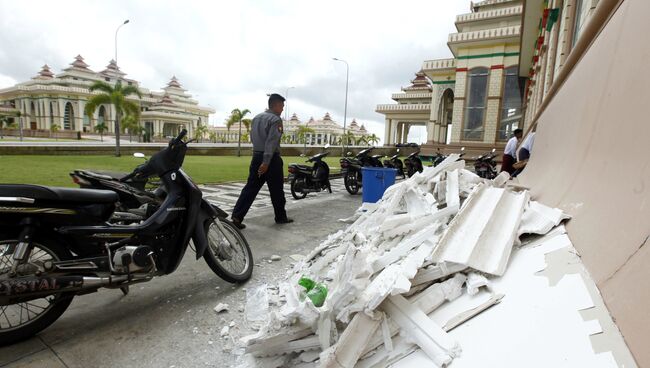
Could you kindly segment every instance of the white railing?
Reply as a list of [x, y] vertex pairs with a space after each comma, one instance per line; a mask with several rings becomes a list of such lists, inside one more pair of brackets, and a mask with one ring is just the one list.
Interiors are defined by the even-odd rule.
[[424, 61], [422, 68], [424, 70], [448, 69], [455, 69], [456, 67], [456, 59], [452, 58], [448, 58], [450, 59], [444, 59], [430, 60]]
[[494, 18], [510, 16], [521, 15], [523, 10], [523, 5], [513, 7], [496, 9], [485, 11], [481, 11], [477, 12], [458, 15], [456, 18], [456, 23], [461, 23], [482, 20]]
[[516, 37], [520, 36], [520, 25], [514, 26], [490, 29], [459, 33], [454, 33], [449, 35], [448, 43], [453, 43], [475, 41], [494, 39], [503, 38]]
[[430, 104], [380, 104], [382, 105], [377, 105], [376, 112], [382, 112], [380, 111], [391, 112], [409, 112], [426, 111], [430, 110], [431, 106]]
[[414, 99], [427, 98], [431, 98], [432, 95], [430, 91], [425, 93], [396, 93], [392, 94], [392, 99]]

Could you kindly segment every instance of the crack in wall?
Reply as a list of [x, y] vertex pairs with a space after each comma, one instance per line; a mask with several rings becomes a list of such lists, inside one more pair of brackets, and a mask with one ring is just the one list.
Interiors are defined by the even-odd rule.
[[650, 235], [648, 235], [635, 251], [627, 258], [625, 262], [621, 265], [609, 276], [604, 280], [603, 280], [602, 284], [606, 283], [614, 277], [621, 269], [625, 267], [634, 256], [645, 246], [650, 238]]

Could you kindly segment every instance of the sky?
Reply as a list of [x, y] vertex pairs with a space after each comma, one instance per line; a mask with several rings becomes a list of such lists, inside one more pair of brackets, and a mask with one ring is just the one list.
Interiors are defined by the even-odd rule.
[[[391, 94], [408, 85], [425, 60], [452, 57], [446, 44], [449, 33], [455, 32], [454, 21], [456, 15], [469, 12], [470, 0], [329, 1], [281, 0], [199, 1], [137, 0], [31, 1], [0, 0], [0, 89], [34, 77], [43, 64], [48, 64], [56, 75], [69, 65], [77, 54], [82, 55], [92, 70], [102, 71], [115, 54], [115, 30], [126, 18], [130, 21], [118, 33], [118, 64], [127, 77], [139, 81], [144, 88], [159, 90], [167, 84], [172, 75], [203, 105], [217, 110], [210, 118], [210, 124], [221, 126], [233, 108], [250, 109], [254, 115], [264, 110], [268, 93], [286, 94], [288, 86], [288, 112], [306, 121], [312, 116], [318, 120], [328, 112], [342, 125], [344, 118], [346, 67], [344, 63], [333, 61], [333, 56], [349, 63], [348, 125], [353, 118], [384, 140], [384, 117], [374, 111], [377, 104], [392, 103]], [[425, 141], [426, 135], [423, 128], [412, 131], [408, 141]]]

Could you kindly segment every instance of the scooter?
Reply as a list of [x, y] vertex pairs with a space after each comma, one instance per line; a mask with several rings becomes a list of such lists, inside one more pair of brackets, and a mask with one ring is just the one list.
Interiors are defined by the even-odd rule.
[[62, 315], [75, 296], [91, 293], [103, 288], [120, 288], [126, 295], [130, 285], [151, 280], [155, 277], [171, 274], [177, 269], [190, 242], [194, 244], [197, 260], [202, 256], [212, 271], [228, 282], [239, 283], [247, 281], [252, 276], [253, 262], [251, 250], [245, 238], [234, 225], [221, 217], [226, 213], [206, 202], [198, 188], [181, 167], [188, 147], [183, 140], [188, 131], [182, 130], [178, 137], [171, 140], [169, 145], [121, 180], [159, 176], [167, 195], [157, 211], [141, 223], [129, 225], [107, 223], [120, 197], [114, 191], [60, 188], [32, 185], [16, 185], [0, 184], [0, 345], [9, 344], [32, 336], [50, 325]]
[[479, 177], [489, 179], [494, 179], [497, 175], [496, 166], [497, 164], [494, 158], [498, 155], [494, 152], [497, 150], [493, 148], [490, 153], [485, 154], [478, 157], [475, 160], [474, 166], [475, 172]]
[[419, 157], [419, 152], [421, 151], [417, 151], [412, 153], [404, 160], [405, 167], [406, 165], [407, 173], [408, 177], [412, 177], [416, 172], [420, 172], [420, 174], [423, 170], [423, 165], [421, 160]]
[[351, 194], [357, 194], [362, 185], [362, 174], [361, 167], [381, 167], [382, 165], [378, 158], [374, 156], [370, 156], [370, 152], [375, 148], [371, 147], [360, 151], [355, 157], [349, 157], [351, 154], [349, 151], [347, 156], [340, 159], [341, 172], [346, 190]]
[[[327, 156], [330, 152], [323, 152], [309, 158], [307, 161], [313, 163], [313, 166], [303, 165], [292, 163], [288, 167], [290, 186], [292, 196], [297, 200], [305, 198], [309, 192], [319, 192], [326, 189], [332, 193], [329, 177], [329, 166], [322, 159]], [[324, 147], [329, 149], [329, 144]]]
[[406, 178], [406, 176], [404, 170], [404, 166], [403, 162], [399, 159], [399, 149], [397, 149], [397, 153], [389, 158], [388, 160], [384, 160], [383, 165], [384, 163], [384, 167], [390, 168], [394, 168], [397, 170], [397, 174], [401, 176], [403, 177], [401, 178]]

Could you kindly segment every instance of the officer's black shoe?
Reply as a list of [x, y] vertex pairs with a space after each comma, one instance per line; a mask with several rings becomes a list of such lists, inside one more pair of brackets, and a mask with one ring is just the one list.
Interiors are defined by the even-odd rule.
[[293, 223], [294, 221], [294, 220], [290, 218], [286, 218], [281, 220], [275, 220], [276, 224], [284, 224]]
[[237, 228], [241, 230], [246, 228], [246, 224], [245, 226], [241, 221], [241, 220], [234, 218], [232, 218], [232, 222]]

